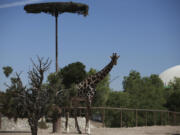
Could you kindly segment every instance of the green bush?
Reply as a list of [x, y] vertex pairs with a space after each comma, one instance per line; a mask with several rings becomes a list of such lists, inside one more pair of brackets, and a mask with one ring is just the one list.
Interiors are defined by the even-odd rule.
[[46, 121], [45, 123], [42, 119], [39, 123], [38, 121], [38, 127], [41, 129], [47, 129], [48, 127], [46, 123]]

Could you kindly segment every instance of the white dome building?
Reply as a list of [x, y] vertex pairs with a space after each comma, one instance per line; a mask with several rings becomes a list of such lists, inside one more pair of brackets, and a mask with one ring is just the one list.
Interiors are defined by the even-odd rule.
[[159, 77], [161, 78], [165, 85], [169, 85], [167, 84], [171, 81], [175, 81], [174, 80], [175, 77], [180, 78], [180, 65], [179, 65], [169, 68], [160, 74]]

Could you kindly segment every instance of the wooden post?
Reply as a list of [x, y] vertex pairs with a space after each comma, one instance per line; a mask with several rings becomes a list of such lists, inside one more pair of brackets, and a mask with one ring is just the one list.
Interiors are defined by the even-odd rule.
[[176, 125], [176, 113], [174, 111], [174, 125]]
[[103, 123], [103, 127], [105, 127], [105, 109], [103, 109], [102, 117]]
[[169, 110], [168, 112], [168, 116], [167, 125], [169, 125]]
[[120, 122], [120, 126], [123, 127], [122, 122], [122, 109], [121, 111], [121, 115]]
[[160, 116], [161, 120], [161, 125], [163, 125], [162, 116], [163, 113], [161, 111], [161, 118]]
[[79, 114], [81, 118], [82, 114], [82, 111], [83, 110], [79, 109], [79, 113], [81, 114]]
[[[75, 107], [73, 113], [74, 117], [74, 119], [77, 114], [77, 111]], [[77, 128], [77, 125], [76, 120], [74, 121], [75, 123], [75, 128]], [[86, 116], [87, 114], [87, 108], [86, 110]]]
[[155, 112], [153, 112], [154, 116], [154, 125], [156, 125], [156, 119]]
[[136, 128], [138, 125], [138, 112], [136, 108]]
[[56, 51], [55, 49], [56, 55], [56, 72], [58, 72], [58, 12], [56, 12], [55, 15], [55, 19], [56, 25], [55, 30], [56, 28]]
[[147, 125], [147, 110], [146, 112], [146, 127]]

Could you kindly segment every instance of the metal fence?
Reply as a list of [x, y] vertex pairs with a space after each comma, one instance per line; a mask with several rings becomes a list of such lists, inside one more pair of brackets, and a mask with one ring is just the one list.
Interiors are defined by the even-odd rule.
[[[180, 112], [176, 112], [165, 110], [161, 110], [141, 109], [137, 109], [123, 108], [103, 107], [92, 107], [91, 110], [91, 119], [97, 121], [102, 122], [104, 128], [105, 127], [131, 127], [144, 126], [163, 125], [180, 125]], [[77, 109], [77, 112], [78, 116], [83, 117], [85, 117], [86, 111], [86, 107], [79, 107], [75, 108], [69, 108], [70, 110], [70, 117], [74, 117], [73, 116], [74, 109]], [[67, 108], [63, 108], [62, 110], [62, 114], [64, 117], [67, 111]]]
[[[160, 110], [140, 109], [135, 109], [123, 108], [103, 107], [91, 107], [91, 118], [92, 120], [102, 122], [103, 127], [131, 127], [144, 126], [163, 125], [180, 125], [180, 112], [176, 112], [165, 110]], [[77, 110], [77, 115], [80, 117], [85, 117], [86, 113], [86, 107], [79, 107], [65, 108], [66, 107], [62, 108], [62, 116], [66, 117], [65, 116], [67, 112], [68, 109], [70, 113], [69, 114], [70, 117], [73, 117], [74, 111], [76, 108]], [[1, 116], [2, 116], [0, 112], [0, 130], [1, 128]]]

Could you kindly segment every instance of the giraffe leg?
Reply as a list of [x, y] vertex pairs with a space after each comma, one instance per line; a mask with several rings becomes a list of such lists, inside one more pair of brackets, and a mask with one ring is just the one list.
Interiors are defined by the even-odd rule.
[[75, 120], [75, 124], [78, 132], [79, 134], [83, 134], [82, 133], [79, 127], [77, 119], [77, 110], [75, 108], [74, 112], [75, 110], [74, 116]]
[[88, 108], [88, 134], [90, 135], [90, 124], [91, 112], [90, 105]]
[[86, 129], [85, 127], [86, 133], [90, 135], [90, 116], [91, 114], [90, 105], [87, 106], [86, 120]]
[[89, 119], [88, 121], [88, 110], [86, 110], [86, 122], [85, 129], [85, 133], [87, 133], [88, 123]]
[[88, 122], [88, 129], [87, 133], [90, 135], [91, 134], [90, 129], [90, 119]]

